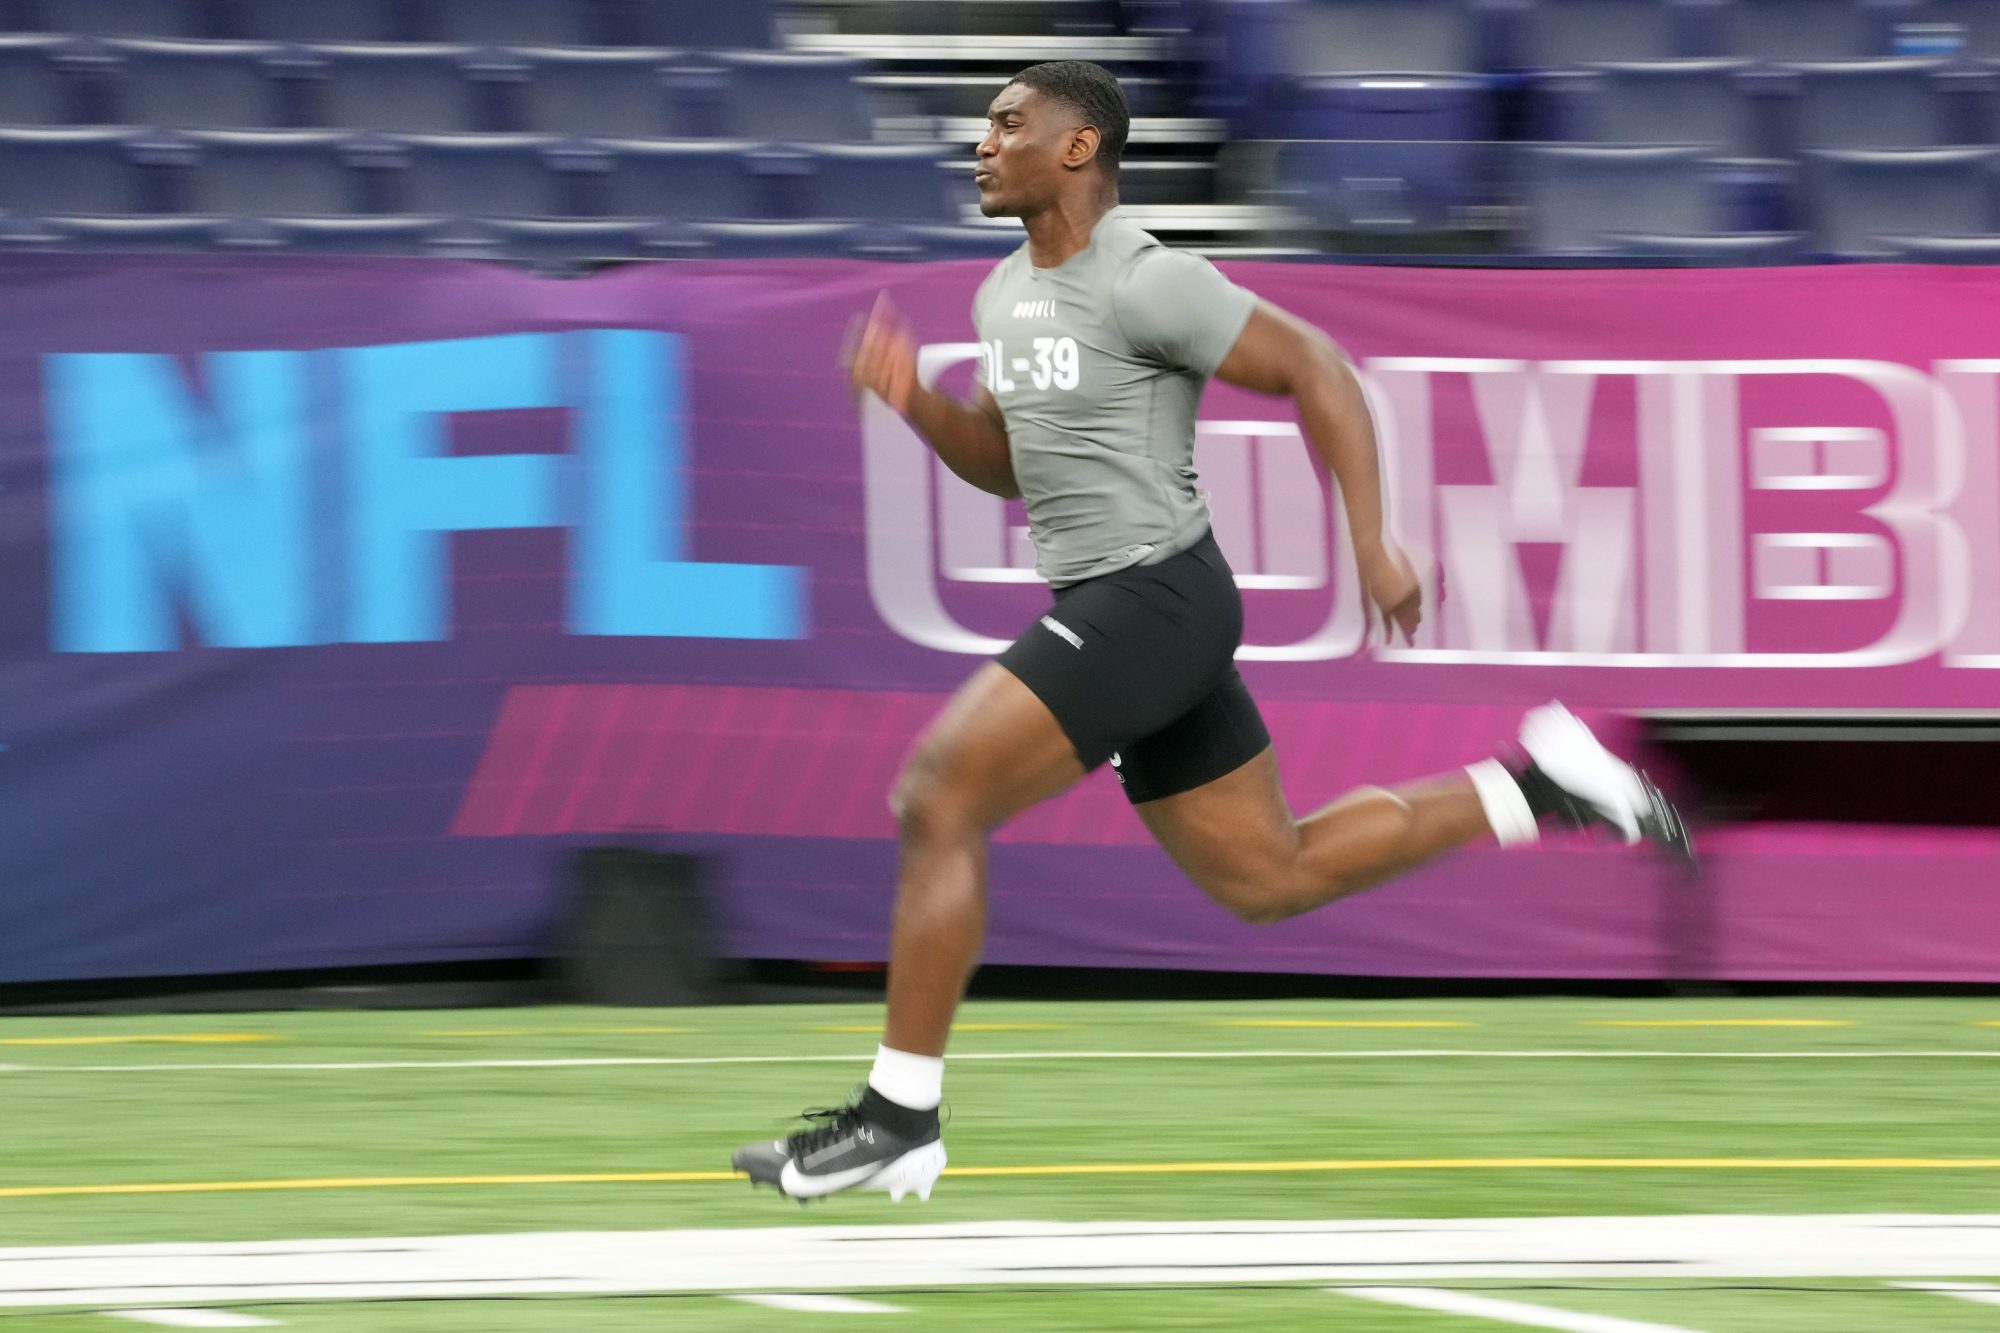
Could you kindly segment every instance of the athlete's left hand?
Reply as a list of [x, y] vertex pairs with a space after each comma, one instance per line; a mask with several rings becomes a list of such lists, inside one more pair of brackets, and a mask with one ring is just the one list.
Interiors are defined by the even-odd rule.
[[1357, 549], [1360, 576], [1369, 601], [1369, 627], [1372, 635], [1378, 621], [1386, 639], [1392, 643], [1395, 632], [1400, 631], [1406, 643], [1414, 643], [1414, 634], [1422, 619], [1422, 585], [1409, 559], [1393, 541], [1385, 537]]

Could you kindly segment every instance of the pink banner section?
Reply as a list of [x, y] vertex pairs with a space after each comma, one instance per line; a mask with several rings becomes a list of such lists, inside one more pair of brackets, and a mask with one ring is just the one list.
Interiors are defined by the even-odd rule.
[[[947, 696], [929, 693], [685, 685], [552, 685], [512, 688], [451, 826], [456, 836], [493, 836], [671, 831], [680, 833], [871, 839], [895, 836], [887, 797], [908, 751]], [[1381, 705], [1277, 700], [1263, 707], [1293, 800], [1306, 810], [1358, 785], [1401, 781], [1477, 761], [1510, 735], [1519, 713], [1514, 707]], [[1066, 845], [1132, 845], [1151, 841], [1108, 772], [1100, 772], [1070, 792], [1028, 812], [999, 831], [998, 841]]]

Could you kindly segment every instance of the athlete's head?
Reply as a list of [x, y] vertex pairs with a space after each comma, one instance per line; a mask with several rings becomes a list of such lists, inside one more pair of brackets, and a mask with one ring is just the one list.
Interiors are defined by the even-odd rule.
[[1108, 70], [1091, 62], [1067, 60], [1034, 65], [1018, 73], [989, 106], [989, 130], [978, 146], [975, 172], [982, 212], [988, 216], [1029, 215], [1049, 206], [1070, 189], [1115, 189], [1119, 162], [1129, 129], [1130, 111], [1121, 87]]

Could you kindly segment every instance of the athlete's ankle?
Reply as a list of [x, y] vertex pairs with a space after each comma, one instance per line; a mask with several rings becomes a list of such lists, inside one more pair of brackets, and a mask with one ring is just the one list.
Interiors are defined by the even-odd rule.
[[[1524, 773], [1498, 759], [1489, 759], [1466, 767], [1465, 772], [1472, 783], [1490, 828], [1501, 846], [1515, 846], [1536, 842], [1539, 838], [1539, 819], [1547, 810], [1537, 808], [1537, 797], [1545, 795], [1537, 784], [1534, 795], [1529, 794], [1532, 780], [1524, 781]], [[1530, 764], [1527, 768], [1542, 785], [1548, 781]]]
[[872, 1086], [864, 1089], [860, 1105], [868, 1118], [905, 1138], [919, 1137], [936, 1127], [939, 1120], [938, 1108], [920, 1109], [906, 1106], [891, 1099]]

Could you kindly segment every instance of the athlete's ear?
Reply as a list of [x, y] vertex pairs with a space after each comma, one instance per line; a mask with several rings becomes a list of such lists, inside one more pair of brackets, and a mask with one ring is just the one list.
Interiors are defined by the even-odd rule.
[[1074, 130], [1064, 152], [1064, 165], [1072, 169], [1081, 167], [1095, 158], [1101, 141], [1100, 131], [1094, 126], [1084, 125]]

